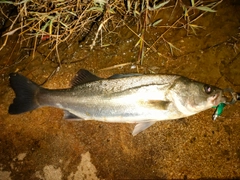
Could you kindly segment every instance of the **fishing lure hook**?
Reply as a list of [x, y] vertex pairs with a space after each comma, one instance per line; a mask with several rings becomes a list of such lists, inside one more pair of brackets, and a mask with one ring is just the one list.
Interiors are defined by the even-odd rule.
[[230, 101], [228, 101], [220, 103], [217, 107], [215, 107], [216, 109], [212, 117], [213, 120], [216, 120], [218, 116], [219, 117], [222, 113], [224, 108], [227, 104], [232, 104], [236, 103], [236, 101], [240, 100], [240, 93], [238, 93], [234, 92], [231, 88], [225, 88], [227, 89], [223, 89], [223, 94], [226, 93], [230, 93], [231, 95], [232, 96]]
[[238, 93], [234, 92], [231, 88], [226, 88], [222, 91], [225, 93], [227, 92], [231, 94], [232, 98], [230, 101], [226, 101], [225, 104], [232, 104], [236, 103], [236, 101], [240, 100], [240, 93]]

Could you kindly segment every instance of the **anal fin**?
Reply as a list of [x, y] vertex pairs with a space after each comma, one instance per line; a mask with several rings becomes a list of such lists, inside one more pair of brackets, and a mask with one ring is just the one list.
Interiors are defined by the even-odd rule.
[[83, 120], [83, 119], [70, 112], [66, 110], [64, 110], [64, 117], [62, 118], [69, 120]]
[[145, 122], [139, 123], [134, 127], [134, 131], [133, 129], [132, 135], [135, 136], [139, 133], [145, 130], [155, 123], [155, 121], [148, 121], [150, 122]]

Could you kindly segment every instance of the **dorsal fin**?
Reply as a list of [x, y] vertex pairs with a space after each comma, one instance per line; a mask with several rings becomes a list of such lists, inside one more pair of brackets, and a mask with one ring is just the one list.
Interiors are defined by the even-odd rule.
[[80, 69], [72, 80], [71, 82], [72, 86], [75, 86], [91, 82], [100, 80], [103, 79], [95, 75], [84, 69]]
[[141, 76], [144, 74], [134, 73], [130, 73], [128, 74], [116, 74], [109, 77], [107, 78], [110, 79], [116, 79], [130, 77], [137, 76]]

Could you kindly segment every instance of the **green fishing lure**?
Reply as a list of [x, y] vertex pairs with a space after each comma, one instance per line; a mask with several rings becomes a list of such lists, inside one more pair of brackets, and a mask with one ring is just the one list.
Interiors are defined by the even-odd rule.
[[214, 113], [212, 118], [214, 119], [212, 120], [216, 120], [217, 118], [218, 117], [222, 114], [223, 110], [226, 105], [225, 103], [221, 103], [217, 106], [212, 107], [217, 109], [215, 111]]

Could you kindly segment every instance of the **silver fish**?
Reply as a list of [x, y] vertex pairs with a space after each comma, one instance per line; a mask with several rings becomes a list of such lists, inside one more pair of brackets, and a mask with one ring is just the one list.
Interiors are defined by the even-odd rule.
[[55, 90], [43, 88], [18, 73], [14, 73], [10, 74], [10, 85], [15, 92], [16, 96], [9, 108], [9, 114], [18, 114], [32, 110], [44, 106], [50, 106], [64, 109], [64, 119], [95, 120], [107, 122], [134, 123], [138, 123], [131, 134], [135, 135], [149, 127], [157, 121], [164, 120], [176, 119], [190, 116], [218, 105], [219, 103], [223, 103], [227, 100], [223, 95], [223, 91], [219, 88], [191, 80], [185, 77], [174, 75], [153, 75], [131, 74], [117, 74], [105, 79], [95, 76], [88, 71], [81, 69], [72, 81], [73, 86], [68, 89], [59, 89]]

